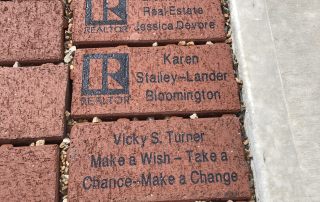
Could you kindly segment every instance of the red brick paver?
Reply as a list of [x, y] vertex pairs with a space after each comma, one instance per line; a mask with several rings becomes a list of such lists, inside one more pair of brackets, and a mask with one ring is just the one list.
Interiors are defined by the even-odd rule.
[[195, 113], [204, 114], [211, 113], [238, 112], [240, 108], [238, 89], [234, 76], [229, 46], [225, 44], [216, 44], [214, 45], [185, 47], [176, 45], [170, 46], [134, 48], [124, 47], [77, 50], [74, 63], [74, 69], [71, 75], [73, 82], [72, 116], [76, 118], [93, 117], [93, 116], [106, 117], [143, 115], [156, 115], [189, 114]]
[[65, 114], [67, 97], [68, 79], [69, 81], [68, 67], [64, 65], [59, 65], [48, 64], [36, 67], [9, 68], [5, 67], [0, 69], [0, 140], [0, 144], [9, 143], [28, 143], [28, 141], [39, 139], [52, 140], [62, 140], [65, 129]]
[[70, 201], [175, 201], [182, 200], [186, 201], [199, 200], [242, 200], [250, 199], [250, 191], [248, 177], [249, 171], [245, 160], [241, 137], [239, 120], [234, 116], [223, 116], [222, 118], [190, 119], [173, 118], [168, 120], [146, 121], [136, 121], [120, 120], [116, 122], [93, 124], [79, 124], [73, 127], [71, 133], [71, 146], [68, 152], [70, 166], [69, 191], [68, 196]]
[[58, 190], [59, 156], [59, 151], [58, 146], [54, 145], [47, 146], [25, 147], [19, 147], [15, 148], [10, 145], [4, 145], [0, 147], [0, 201], [58, 201]]
[[57, 0], [53, 1], [43, 1], [16, 0], [12, 1], [0, 1], [0, 28], [0, 65], [12, 65], [16, 61], [23, 63], [35, 63], [39, 64], [49, 62], [59, 62], [63, 61], [64, 19], [64, 12], [63, 3]]
[[221, 5], [220, 0], [208, 0], [186, 1], [175, 0], [171, 1], [138, 0], [113, 0], [109, 1], [97, 0], [74, 0], [72, 3], [74, 17], [73, 36], [74, 42], [78, 45], [122, 44], [132, 43], [159, 42], [171, 43], [183, 40], [194, 41], [206, 41], [210, 40], [217, 41], [223, 41], [225, 37], [224, 28], [224, 18], [221, 11]]

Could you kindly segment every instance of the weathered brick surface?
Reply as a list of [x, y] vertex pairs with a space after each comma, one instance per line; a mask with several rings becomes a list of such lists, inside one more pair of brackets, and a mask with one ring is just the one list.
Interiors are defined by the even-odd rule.
[[10, 145], [1, 145], [0, 150], [0, 201], [20, 202], [21, 201], [58, 201], [58, 190], [59, 156], [59, 150], [57, 145], [30, 147], [19, 147], [15, 148]]
[[77, 50], [74, 63], [74, 70], [70, 73], [73, 81], [72, 116], [76, 118], [93, 117], [120, 117], [140, 115], [167, 115], [199, 113], [197, 114], [236, 112], [240, 111], [240, 105], [237, 84], [235, 80], [230, 49], [227, 44], [217, 44], [213, 45], [184, 47], [174, 45], [172, 46], [131, 48], [125, 46], [113, 48], [85, 49]]
[[[99, 0], [73, 0], [72, 5], [74, 17], [73, 36], [74, 42], [78, 45], [124, 44], [131, 43], [161, 42], [170, 43], [177, 42], [182, 40], [195, 41], [206, 41], [210, 40], [217, 41], [221, 41], [225, 39], [224, 24], [224, 18], [221, 11], [221, 5], [220, 0], [204, 0], [190, 1], [173, 0], [169, 1], [139, 0], [111, 0], [107, 1]], [[103, 2], [106, 2], [105, 6]]]
[[48, 64], [36, 67], [10, 68], [6, 67], [0, 68], [0, 144], [11, 143], [25, 143], [29, 141], [38, 139], [55, 140], [61, 140], [64, 134], [65, 128], [65, 114], [67, 98], [67, 89], [69, 77], [68, 71], [68, 67], [64, 65], [59, 65]]
[[0, 1], [0, 51], [0, 65], [12, 65], [15, 61], [19, 61], [21, 63], [35, 63], [39, 64], [42, 63], [63, 61], [64, 17], [64, 12], [63, 3], [57, 0], [53, 1], [43, 1], [16, 0], [12, 1]]
[[168, 120], [146, 121], [138, 121], [120, 120], [116, 122], [108, 122], [96, 124], [78, 124], [73, 127], [71, 133], [71, 146], [68, 152], [68, 159], [70, 164], [69, 187], [68, 197], [70, 201], [183, 201], [206, 200], [245, 200], [250, 199], [250, 191], [248, 177], [249, 172], [245, 159], [241, 137], [239, 120], [234, 116], [224, 116], [220, 118], [190, 119], [173, 118]]

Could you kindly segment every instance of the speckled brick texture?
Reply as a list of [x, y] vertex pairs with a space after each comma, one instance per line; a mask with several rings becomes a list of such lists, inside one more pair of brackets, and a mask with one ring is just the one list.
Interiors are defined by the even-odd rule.
[[45, 65], [34, 67], [10, 68], [6, 67], [0, 68], [0, 144], [10, 143], [14, 144], [21, 143], [27, 143], [33, 140], [40, 139], [44, 139], [48, 141], [54, 141], [62, 140], [65, 129], [65, 115], [67, 96], [68, 82], [69, 78], [68, 67], [64, 65], [45, 64]]
[[47, 201], [58, 202], [58, 195], [59, 151], [58, 146], [54, 145], [47, 146], [25, 147], [19, 147], [15, 148], [10, 145], [1, 145], [0, 150], [0, 201], [20, 202], [21, 201]]
[[107, 1], [99, 0], [73, 0], [72, 5], [74, 19], [73, 34], [73, 38], [76, 45], [89, 45], [114, 44], [141, 43], [160, 42], [171, 43], [184, 40], [193, 41], [223, 41], [225, 37], [224, 26], [224, 18], [222, 14], [220, 0], [199, 0], [195, 1], [187, 0], [129, 0], [111, 0]]
[[70, 75], [73, 81], [72, 116], [76, 118], [93, 117], [120, 117], [140, 115], [167, 115], [199, 113], [197, 114], [223, 113], [227, 112], [232, 113], [240, 111], [238, 88], [234, 75], [230, 50], [229, 46], [225, 44], [216, 44], [190, 47], [171, 45], [172, 46], [153, 47], [131, 48], [125, 46], [113, 48], [89, 49], [80, 49], [75, 53], [74, 68]]
[[52, 62], [59, 62], [63, 61], [64, 51], [63, 43], [64, 35], [64, 10], [63, 3], [57, 0], [53, 1], [39, 1], [17, 0], [12, 1], [0, 1], [0, 61], [0, 65], [12, 65], [16, 61], [23, 63], [31, 63], [36, 64]]
[[250, 192], [248, 176], [249, 171], [245, 160], [241, 137], [239, 120], [236, 116], [229, 115], [218, 118], [192, 119], [172, 118], [168, 120], [144, 121], [131, 121], [124, 119], [114, 122], [94, 124], [79, 124], [73, 127], [71, 133], [71, 146], [68, 152], [68, 159], [70, 164], [69, 187], [68, 197], [70, 202], [77, 201], [184, 201], [207, 200], [250, 200]]

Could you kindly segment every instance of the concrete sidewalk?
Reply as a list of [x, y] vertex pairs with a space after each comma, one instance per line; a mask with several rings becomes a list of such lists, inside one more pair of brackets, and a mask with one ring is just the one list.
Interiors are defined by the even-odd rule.
[[265, 202], [294, 201], [301, 202], [320, 201], [320, 0], [230, 0], [231, 8], [234, 49], [238, 59], [240, 75], [244, 82], [244, 98], [247, 109], [245, 124], [246, 130], [251, 143], [251, 148], [253, 156], [252, 166], [254, 174], [257, 200]]

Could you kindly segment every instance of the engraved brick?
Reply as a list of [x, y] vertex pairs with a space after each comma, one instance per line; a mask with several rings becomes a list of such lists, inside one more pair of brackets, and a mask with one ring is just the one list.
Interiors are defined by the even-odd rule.
[[76, 118], [92, 117], [96, 116], [101, 117], [147, 115], [160, 115], [189, 114], [196, 113], [200, 114], [234, 112], [238, 112], [240, 107], [237, 84], [235, 80], [229, 46], [225, 44], [216, 44], [209, 46], [195, 46], [189, 47], [173, 46], [130, 48], [125, 46], [113, 48], [89, 49], [81, 49], [77, 50], [74, 63], [75, 68], [72, 72], [73, 85], [72, 116]]
[[99, 0], [74, 0], [72, 3], [74, 17], [73, 36], [74, 42], [78, 45], [122, 44], [133, 43], [148, 43], [159, 42], [170, 43], [184, 40], [197, 41], [223, 41], [225, 38], [224, 25], [224, 18], [222, 14], [220, 0], [208, 0], [186, 1], [175, 0], [171, 1], [139, 0], [111, 0], [107, 1]]
[[239, 119], [234, 116], [229, 115], [218, 118], [192, 119], [172, 118], [168, 120], [144, 121], [138, 121], [120, 120], [116, 122], [108, 122], [96, 124], [87, 123], [75, 125], [71, 132], [71, 146], [68, 152], [68, 157], [70, 164], [69, 188], [68, 196], [70, 201], [184, 201], [207, 200], [245, 200], [250, 199], [249, 172], [247, 164], [245, 160], [243, 147], [241, 139]]
[[0, 68], [0, 140], [0, 144], [11, 143], [25, 143], [29, 141], [40, 139], [44, 139], [48, 141], [54, 141], [61, 140], [64, 134], [65, 128], [65, 115], [67, 96], [67, 92], [69, 76], [67, 66], [61, 65], [46, 64], [38, 67], [10, 68], [6, 67]]
[[52, 62], [59, 62], [63, 61], [64, 21], [64, 12], [63, 3], [57, 0], [51, 1], [40, 1], [18, 0], [12, 1], [0, 1], [0, 11], [1, 15], [0, 20], [0, 65], [13, 65], [15, 61], [19, 61], [21, 63], [29, 63], [36, 64]]
[[59, 156], [59, 151], [58, 146], [54, 145], [47, 146], [25, 147], [19, 147], [15, 148], [10, 145], [2, 145], [0, 148], [0, 201], [58, 201]]

